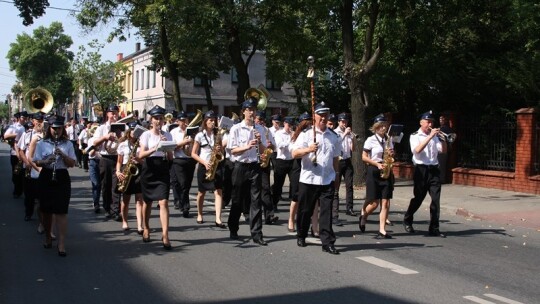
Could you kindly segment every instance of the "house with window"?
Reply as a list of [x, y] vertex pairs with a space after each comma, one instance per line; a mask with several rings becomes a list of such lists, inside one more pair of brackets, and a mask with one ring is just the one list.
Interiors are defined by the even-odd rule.
[[[158, 105], [170, 111], [175, 110], [176, 106], [172, 97], [172, 81], [162, 76], [162, 71], [156, 72], [148, 68], [152, 62], [151, 48], [141, 48], [138, 42], [134, 53], [124, 57], [122, 54], [118, 54], [118, 60], [130, 65], [131, 77], [125, 77], [124, 88], [124, 95], [126, 99], [123, 107], [129, 111], [137, 110], [141, 116], [149, 111], [153, 106]], [[253, 56], [248, 70], [252, 86], [266, 92], [268, 96], [267, 116], [274, 114], [282, 114], [283, 116], [296, 113], [296, 105], [293, 88], [287, 84], [282, 84], [267, 78], [265, 73], [266, 59], [263, 52], [258, 52]], [[210, 91], [212, 98], [213, 110], [228, 117], [234, 112], [239, 113], [240, 107], [236, 101], [236, 92], [238, 81], [235, 69], [231, 68], [228, 73], [220, 73], [218, 79], [210, 81]], [[199, 109], [204, 112], [208, 110], [205, 89], [200, 78], [189, 80], [180, 78], [180, 91], [182, 99], [182, 107], [187, 113], [192, 113]]]

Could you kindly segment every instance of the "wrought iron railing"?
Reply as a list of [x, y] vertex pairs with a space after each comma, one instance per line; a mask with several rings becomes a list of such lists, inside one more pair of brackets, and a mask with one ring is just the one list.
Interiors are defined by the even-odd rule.
[[532, 172], [532, 175], [540, 175], [540, 122], [537, 122], [535, 127], [533, 131], [534, 133], [533, 141], [533, 145], [534, 145], [532, 150], [533, 156]]
[[514, 171], [515, 167], [516, 129], [515, 118], [513, 117], [505, 121], [483, 125], [479, 125], [476, 121], [468, 124], [462, 124], [460, 130], [456, 144], [458, 161], [458, 166], [468, 168], [474, 168], [487, 170], [508, 171]]

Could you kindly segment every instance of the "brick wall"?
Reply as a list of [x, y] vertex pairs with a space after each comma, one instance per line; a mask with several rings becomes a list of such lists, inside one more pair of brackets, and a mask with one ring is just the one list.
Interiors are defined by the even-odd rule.
[[[532, 170], [534, 142], [534, 130], [537, 122], [538, 110], [531, 108], [527, 108], [516, 111], [517, 132], [516, 141], [516, 151], [515, 172], [505, 172], [488, 170], [472, 169], [458, 167], [452, 169], [450, 178], [454, 184], [500, 189], [510, 191], [540, 194], [540, 175], [534, 176], [531, 175]], [[395, 163], [393, 170], [395, 177], [412, 179], [414, 168], [411, 164], [401, 163]]]

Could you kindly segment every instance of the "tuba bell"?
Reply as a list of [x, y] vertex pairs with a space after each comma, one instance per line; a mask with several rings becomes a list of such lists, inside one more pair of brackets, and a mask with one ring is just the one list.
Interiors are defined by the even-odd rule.
[[52, 94], [47, 90], [43, 88], [39, 87], [38, 88], [32, 89], [26, 93], [24, 100], [24, 105], [28, 112], [31, 113], [41, 112], [46, 113], [50, 112], [52, 110], [54, 102]]
[[264, 111], [266, 108], [268, 104], [268, 97], [263, 91], [256, 88], [248, 88], [245, 93], [244, 95], [244, 99], [246, 100], [252, 97], [256, 99], [258, 101], [257, 105], [257, 109], [260, 111]]

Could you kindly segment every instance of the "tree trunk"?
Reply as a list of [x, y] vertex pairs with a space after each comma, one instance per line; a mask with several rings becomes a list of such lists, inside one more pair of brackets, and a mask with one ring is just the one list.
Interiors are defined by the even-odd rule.
[[167, 30], [163, 24], [159, 24], [160, 34], [160, 45], [164, 63], [170, 78], [173, 83], [173, 99], [175, 103], [177, 112], [183, 110], [181, 98], [180, 86], [179, 81], [180, 81], [179, 74], [178, 70], [176, 66], [171, 60], [171, 51], [169, 45], [169, 41], [168, 37]]
[[238, 31], [233, 24], [229, 24], [228, 33], [228, 52], [234, 66], [236, 70], [238, 79], [237, 96], [237, 103], [240, 104], [244, 101], [244, 94], [247, 89], [250, 88], [250, 82], [249, 75], [247, 70], [247, 66], [242, 56], [241, 44]]
[[213, 108], [213, 102], [210, 90], [210, 80], [209, 80], [207, 75], [202, 75], [204, 76], [201, 76], [202, 83], [204, 88], [205, 94], [208, 110], [212, 110]]

